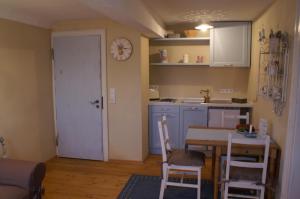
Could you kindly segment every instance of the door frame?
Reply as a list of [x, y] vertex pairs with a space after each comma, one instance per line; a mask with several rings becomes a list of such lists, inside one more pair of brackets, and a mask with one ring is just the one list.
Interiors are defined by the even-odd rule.
[[293, 181], [293, 177], [295, 176], [295, 172], [300, 169], [295, 167], [293, 160], [294, 155], [300, 151], [295, 151], [295, 147], [300, 144], [298, 139], [296, 141], [296, 135], [299, 134], [300, 122], [300, 113], [296, 110], [299, 110], [300, 102], [300, 93], [298, 92], [300, 88], [300, 60], [299, 56], [300, 50], [300, 0], [296, 0], [297, 8], [295, 16], [294, 39], [292, 40], [293, 44], [293, 53], [292, 70], [291, 87], [289, 99], [290, 104], [289, 105], [288, 125], [286, 142], [285, 145], [284, 159], [282, 177], [282, 184], [280, 196], [281, 199], [288, 199], [294, 190], [291, 190], [292, 185]]
[[[53, 49], [53, 40], [55, 37], [62, 36], [84, 36], [95, 35], [100, 36], [101, 41], [100, 44], [101, 59], [100, 63], [101, 79], [101, 94], [103, 98], [102, 121], [102, 133], [103, 141], [102, 145], [103, 149], [103, 159], [104, 161], [108, 161], [108, 149], [109, 151], [108, 144], [108, 115], [107, 92], [107, 76], [106, 53], [106, 36], [105, 29], [94, 29], [92, 30], [69, 31], [62, 31], [52, 32], [51, 35], [51, 49]], [[53, 99], [54, 119], [55, 133], [55, 137], [57, 140], [58, 135], [56, 119], [55, 86], [54, 67], [54, 62], [53, 58], [51, 58], [52, 64], [52, 85]], [[56, 153], [58, 156], [58, 147], [56, 143]]]

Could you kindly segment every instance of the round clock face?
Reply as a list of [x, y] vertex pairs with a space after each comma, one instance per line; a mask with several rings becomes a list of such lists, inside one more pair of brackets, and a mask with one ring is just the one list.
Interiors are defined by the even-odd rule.
[[119, 60], [117, 61], [122, 61], [126, 60], [131, 56], [132, 52], [132, 46], [129, 40], [128, 40], [124, 38], [117, 38], [112, 42], [111, 49], [111, 53], [114, 59]]

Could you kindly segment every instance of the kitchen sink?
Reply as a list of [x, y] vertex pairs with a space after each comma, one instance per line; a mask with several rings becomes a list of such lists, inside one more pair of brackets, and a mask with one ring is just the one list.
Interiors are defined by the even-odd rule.
[[224, 104], [231, 104], [232, 103], [231, 99], [210, 99], [209, 103]]
[[180, 102], [185, 103], [204, 103], [204, 98], [185, 98], [180, 100], [182, 101]]

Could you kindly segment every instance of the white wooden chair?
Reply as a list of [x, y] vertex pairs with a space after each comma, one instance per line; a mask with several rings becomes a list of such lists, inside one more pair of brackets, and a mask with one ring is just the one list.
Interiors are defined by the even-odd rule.
[[[197, 199], [200, 199], [201, 191], [201, 169], [204, 164], [204, 160], [205, 156], [204, 154], [200, 152], [180, 150], [172, 150], [169, 141], [169, 135], [167, 125], [167, 121], [165, 116], [163, 116], [161, 121], [158, 121], [159, 134], [160, 138], [162, 153], [162, 161], [163, 159], [162, 168], [162, 178], [161, 183], [160, 194], [159, 199], [163, 199], [164, 195], [164, 191], [168, 186], [172, 186], [193, 188], [197, 188]], [[184, 174], [193, 175], [197, 177], [197, 184], [191, 184], [184, 182]], [[169, 181], [169, 174], [181, 174], [181, 178], [180, 182]]]
[[222, 117], [221, 124], [223, 128], [225, 125], [225, 120], [228, 119], [241, 120], [245, 120], [246, 124], [250, 124], [250, 116], [249, 112], [245, 112], [247, 113], [244, 115], [235, 115], [225, 114], [224, 110], [222, 113]]
[[[255, 139], [251, 138], [235, 138], [229, 133], [228, 140], [227, 158], [226, 171], [224, 197], [225, 199], [232, 198], [245, 198], [264, 199], [267, 170], [269, 152], [270, 138], [268, 135], [263, 138], [259, 138]], [[231, 156], [232, 144], [256, 145], [263, 145], [265, 146], [263, 162], [257, 162], [235, 161], [231, 160]], [[230, 171], [232, 167], [241, 168], [256, 169], [256, 170], [260, 169], [259, 172], [261, 178], [260, 180], [254, 179], [256, 180], [238, 179], [230, 179]], [[235, 194], [229, 193], [229, 188], [239, 188], [243, 189], [256, 190], [257, 193], [256, 196], [249, 195]]]

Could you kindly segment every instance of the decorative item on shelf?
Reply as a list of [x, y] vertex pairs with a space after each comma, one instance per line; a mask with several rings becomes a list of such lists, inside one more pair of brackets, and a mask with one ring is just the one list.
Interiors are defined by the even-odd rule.
[[167, 30], [165, 36], [165, 38], [180, 38], [180, 34], [179, 33], [175, 33], [174, 30]]
[[189, 63], [189, 55], [188, 54], [184, 54], [183, 57], [183, 63], [186, 63], [184, 64]]
[[197, 56], [196, 64], [197, 63], [203, 63], [204, 57], [202, 56]]
[[166, 38], [180, 38], [180, 34], [178, 33], [173, 33], [172, 34], [168, 34], [167, 33]]
[[159, 49], [160, 59], [161, 63], [168, 63], [168, 59], [167, 50], [165, 49], [161, 49], [160, 51]]
[[199, 30], [184, 30], [184, 33], [187, 38], [195, 38], [199, 36]]
[[263, 28], [259, 33], [260, 50], [259, 59], [258, 81], [257, 94], [273, 101], [273, 109], [276, 115], [281, 116], [284, 106], [286, 102], [287, 95], [288, 69], [288, 55], [289, 57], [288, 34], [285, 32], [279, 31], [275, 32], [271, 30], [268, 38], [265, 37], [265, 31]]

